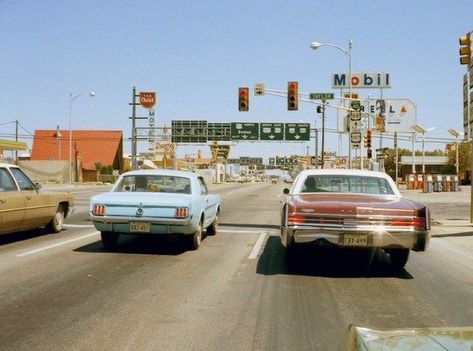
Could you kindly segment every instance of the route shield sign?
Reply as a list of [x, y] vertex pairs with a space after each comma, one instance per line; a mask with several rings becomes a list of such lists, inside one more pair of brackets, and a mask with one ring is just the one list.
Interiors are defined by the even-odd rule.
[[310, 123], [285, 123], [285, 140], [288, 141], [309, 141], [310, 139]]
[[259, 139], [263, 141], [283, 141], [284, 139], [284, 124], [282, 123], [260, 123], [260, 137]]
[[249, 122], [231, 122], [231, 140], [242, 141], [254, 141], [259, 139], [259, 123]]

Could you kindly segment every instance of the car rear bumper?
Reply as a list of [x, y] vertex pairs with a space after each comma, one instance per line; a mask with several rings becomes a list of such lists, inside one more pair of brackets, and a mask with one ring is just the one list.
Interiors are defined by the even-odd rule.
[[[318, 242], [343, 247], [351, 246], [357, 247], [401, 248], [411, 249], [415, 251], [425, 251], [430, 239], [430, 233], [426, 230], [408, 228], [404, 229], [379, 227], [375, 228], [364, 227], [350, 228], [329, 228], [302, 226], [292, 226], [281, 227], [281, 243], [286, 247], [294, 243], [299, 244], [314, 242]], [[361, 244], [353, 243], [348, 244], [344, 238], [347, 234], [354, 238], [363, 236], [368, 239]]]
[[[191, 218], [180, 219], [168, 218], [159, 218], [161, 219], [141, 217], [139, 218], [123, 217], [91, 216], [91, 219], [96, 229], [105, 232], [115, 232], [127, 234], [135, 234], [139, 235], [154, 234], [192, 234], [198, 229], [192, 222]], [[150, 232], [132, 232], [130, 229], [130, 222], [142, 222], [149, 223]]]

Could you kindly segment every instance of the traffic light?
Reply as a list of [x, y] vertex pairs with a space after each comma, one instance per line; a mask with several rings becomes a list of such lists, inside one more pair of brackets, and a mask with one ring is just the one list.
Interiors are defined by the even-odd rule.
[[471, 44], [470, 33], [468, 33], [468, 34], [459, 38], [460, 50], [459, 48], [460, 60], [460, 64], [464, 65], [468, 65], [470, 64], [471, 56]]
[[288, 84], [287, 97], [288, 101], [287, 105], [288, 111], [297, 111], [298, 109], [298, 82], [296, 81], [289, 81]]
[[249, 111], [249, 88], [245, 87], [240, 87], [239, 89], [238, 87], [239, 105], [239, 111]]
[[366, 133], [365, 140], [365, 146], [367, 149], [371, 149], [371, 142], [372, 134], [371, 129], [368, 129]]
[[323, 111], [323, 107], [321, 106], [317, 106], [317, 110], [316, 108], [317, 113], [322, 113]]

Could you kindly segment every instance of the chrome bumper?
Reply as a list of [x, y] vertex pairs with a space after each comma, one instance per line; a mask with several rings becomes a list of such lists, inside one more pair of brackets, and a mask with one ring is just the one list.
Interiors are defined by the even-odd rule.
[[292, 244], [302, 244], [312, 242], [319, 242], [339, 246], [353, 246], [343, 244], [343, 234], [368, 235], [369, 239], [368, 244], [360, 247], [398, 248], [404, 248], [411, 249], [415, 251], [425, 251], [430, 239], [430, 233], [426, 230], [415, 229], [411, 228], [381, 227], [374, 228], [366, 226], [353, 228], [330, 228], [294, 225], [292, 226], [281, 226], [281, 243], [286, 247]]
[[185, 218], [181, 219], [173, 218], [163, 218], [141, 217], [127, 217], [129, 216], [124, 217], [112, 216], [114, 217], [106, 216], [100, 216], [90, 215], [90, 219], [94, 222], [107, 223], [120, 224], [132, 222], [146, 222], [151, 224], [168, 225], [188, 225], [191, 223], [192, 217]]

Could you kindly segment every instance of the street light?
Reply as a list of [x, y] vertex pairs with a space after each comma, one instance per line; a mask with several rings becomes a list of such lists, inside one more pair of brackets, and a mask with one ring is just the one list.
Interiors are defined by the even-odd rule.
[[83, 93], [73, 96], [72, 92], [70, 92], [69, 111], [69, 183], [71, 184], [73, 183], [72, 176], [72, 123], [72, 104], [75, 99], [81, 96], [86, 95], [93, 97], [94, 97], [96, 92], [92, 91], [87, 93]]
[[[327, 46], [335, 48], [341, 51], [347, 56], [348, 60], [348, 76], [349, 96], [350, 102], [352, 97], [351, 93], [352, 87], [351, 71], [352, 63], [352, 40], [350, 39], [348, 43], [348, 50], [341, 47], [337, 45], [329, 43], [320, 43], [316, 41], [313, 41], [310, 46], [314, 50], [315, 50], [323, 46]], [[349, 153], [348, 158], [348, 168], [351, 169], [351, 141], [349, 135], [349, 140], [348, 149]], [[323, 118], [321, 122], [324, 122]], [[338, 114], [338, 109], [337, 112]], [[323, 146], [322, 149], [323, 151]]]
[[[410, 127], [417, 132], [422, 134], [422, 174], [425, 174], [425, 133], [433, 130], [437, 127], [434, 127], [427, 129], [418, 124], [414, 125]], [[415, 150], [413, 150], [413, 156], [414, 158], [414, 154]], [[413, 173], [415, 173], [415, 167], [414, 169]], [[415, 137], [414, 135], [413, 138]]]
[[455, 141], [456, 159], [456, 164], [455, 162], [456, 169], [456, 173], [458, 177], [459, 171], [459, 157], [458, 142], [458, 138], [460, 135], [460, 133], [454, 129], [452, 128], [450, 129], [448, 129], [448, 131], [451, 135], [455, 137]]

